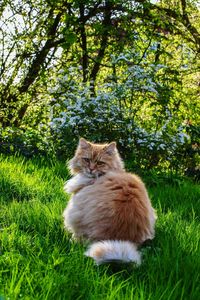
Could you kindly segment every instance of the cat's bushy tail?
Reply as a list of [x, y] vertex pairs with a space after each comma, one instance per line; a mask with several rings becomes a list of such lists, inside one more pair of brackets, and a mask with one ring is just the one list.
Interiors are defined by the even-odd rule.
[[140, 265], [141, 261], [141, 256], [137, 249], [136, 245], [133, 243], [128, 241], [108, 240], [104, 240], [106, 241], [102, 241], [93, 243], [85, 253], [86, 256], [93, 258], [98, 265], [103, 263], [107, 263], [115, 261], [118, 262], [126, 262], [124, 263], [132, 262], [137, 263], [135, 264]]

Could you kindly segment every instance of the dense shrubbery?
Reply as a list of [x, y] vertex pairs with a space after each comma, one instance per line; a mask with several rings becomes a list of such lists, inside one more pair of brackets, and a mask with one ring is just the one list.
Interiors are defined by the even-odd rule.
[[[52, 114], [50, 124], [58, 155], [62, 155], [66, 153], [72, 155], [77, 143], [79, 137], [82, 136], [92, 141], [100, 142], [114, 140], [118, 142], [118, 147], [123, 157], [132, 160], [133, 166], [145, 169], [157, 168], [175, 170], [181, 172], [191, 167], [194, 170], [198, 162], [198, 154], [192, 150], [195, 143], [194, 138], [194, 131], [187, 122], [182, 122], [174, 115], [161, 103], [160, 110], [165, 108], [165, 113], [161, 115], [158, 111], [156, 116], [154, 109], [149, 109], [149, 115], [144, 122], [140, 116], [141, 111], [139, 106], [143, 104], [143, 98], [153, 96], [154, 101], [161, 102], [164, 93], [167, 89], [163, 84], [156, 79], [156, 68], [158, 73], [165, 66], [156, 66], [152, 65], [146, 72], [144, 68], [137, 66], [127, 68], [126, 75], [126, 80], [105, 84], [99, 88], [95, 95], [91, 95], [90, 87], [78, 81], [79, 75], [76, 68], [71, 68], [67, 74], [61, 71], [55, 88], [51, 89], [52, 97]], [[152, 127], [148, 125], [149, 119]], [[191, 149], [189, 160], [188, 153]], [[169, 94], [165, 97], [172, 97]], [[198, 148], [197, 141], [196, 142], [196, 148]]]
[[[1, 129], [0, 134], [1, 151], [7, 153], [18, 152], [26, 156], [32, 156], [37, 154], [46, 155], [57, 155], [57, 157], [65, 159], [72, 156], [80, 136], [96, 142], [117, 141], [121, 155], [132, 162], [132, 167], [149, 170], [155, 168], [165, 170], [174, 170], [178, 172], [185, 172], [189, 175], [196, 175], [199, 162], [199, 136], [200, 128], [178, 118], [173, 105], [174, 91], [163, 80], [163, 73], [167, 71], [167, 66], [155, 64], [145, 65], [128, 65], [122, 74], [118, 77], [108, 79], [108, 83], [99, 85], [95, 94], [88, 84], [81, 81], [80, 67], [72, 67], [67, 70], [60, 70], [54, 84], [49, 91], [51, 97], [50, 124], [41, 124], [35, 129], [26, 126], [22, 128], [11, 128]], [[114, 63], [121, 63], [132, 58], [128, 55], [121, 55], [117, 58], [112, 57]], [[148, 107], [146, 99], [148, 97]]]
[[52, 144], [47, 128], [42, 128], [37, 129], [29, 128], [22, 128], [9, 127], [5, 128], [0, 128], [0, 152], [4, 153], [9, 154], [19, 153], [27, 157], [31, 157], [35, 155], [53, 155]]
[[[71, 68], [66, 72], [61, 70], [54, 86], [49, 91], [52, 96], [50, 121], [49, 125], [40, 124], [37, 129], [27, 128], [13, 128], [1, 129], [0, 138], [1, 152], [8, 153], [18, 152], [29, 157], [37, 154], [46, 155], [57, 155], [57, 157], [65, 159], [72, 156], [80, 136], [96, 142], [116, 140], [122, 157], [132, 162], [132, 167], [149, 170], [155, 168], [165, 170], [174, 170], [178, 172], [185, 172], [189, 175], [197, 175], [196, 169], [199, 163], [199, 128], [177, 118], [176, 114], [169, 110], [166, 103], [170, 103], [172, 92], [158, 78], [157, 73], [162, 72], [166, 67], [159, 65], [152, 65], [147, 68], [138, 65], [128, 67], [121, 78], [116, 78], [109, 83], [99, 86], [95, 94], [91, 92], [91, 87], [82, 82], [79, 74], [80, 68]], [[145, 113], [148, 112], [148, 116], [143, 114], [142, 107], [146, 96], [153, 99], [149, 108], [145, 106]], [[157, 110], [155, 111], [155, 101]]]
[[[91, 86], [81, 82], [80, 68], [72, 67], [66, 71], [61, 70], [57, 76], [55, 84], [49, 91], [52, 97], [50, 121], [48, 125], [40, 124], [38, 128], [13, 128], [1, 129], [0, 134], [1, 151], [7, 153], [19, 152], [26, 156], [32, 156], [37, 154], [46, 155], [57, 155], [57, 157], [65, 159], [72, 156], [80, 136], [96, 142], [116, 140], [122, 157], [132, 162], [132, 167], [149, 170], [155, 168], [165, 170], [174, 170], [178, 172], [185, 172], [189, 175], [196, 175], [196, 169], [199, 163], [199, 136], [200, 128], [178, 118], [173, 109], [169, 110], [173, 103], [173, 92], [162, 81], [158, 75], [167, 69], [162, 65], [151, 65], [147, 67], [137, 65], [127, 67], [121, 77], [99, 86], [95, 94], [91, 92]], [[122, 55], [117, 59], [112, 58], [117, 63], [130, 58]], [[152, 100], [149, 107], [145, 106], [147, 97]]]

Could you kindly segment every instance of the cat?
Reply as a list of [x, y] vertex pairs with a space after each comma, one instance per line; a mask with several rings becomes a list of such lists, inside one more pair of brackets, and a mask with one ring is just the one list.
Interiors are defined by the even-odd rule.
[[74, 156], [69, 162], [69, 168], [73, 176], [64, 186], [64, 190], [72, 195], [63, 214], [65, 228], [73, 234], [74, 238], [83, 240], [87, 240], [92, 243], [85, 254], [94, 259], [97, 264], [113, 261], [133, 262], [139, 265], [141, 262], [141, 256], [137, 248], [140, 245], [145, 241], [154, 238], [154, 229], [156, 217], [155, 211], [152, 207], [144, 184], [138, 176], [125, 171], [123, 162], [116, 147], [116, 143], [112, 142], [108, 144], [95, 144], [81, 138]]

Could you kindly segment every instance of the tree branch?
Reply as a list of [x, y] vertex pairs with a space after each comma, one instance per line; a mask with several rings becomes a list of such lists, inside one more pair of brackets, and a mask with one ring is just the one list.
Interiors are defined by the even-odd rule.
[[101, 62], [104, 56], [107, 45], [108, 39], [109, 27], [111, 24], [111, 12], [112, 6], [110, 1], [108, 0], [106, 3], [105, 10], [104, 19], [102, 23], [103, 27], [102, 38], [100, 46], [97, 57], [96, 57], [94, 65], [90, 75], [90, 82], [92, 82], [91, 87], [92, 92], [94, 93], [94, 85], [98, 71], [99, 71]]
[[85, 29], [84, 12], [85, 11], [84, 4], [80, 3], [80, 8], [79, 6], [80, 14], [80, 27], [79, 25], [81, 38], [82, 58], [82, 62], [83, 78], [83, 82], [85, 82], [87, 81], [88, 65], [87, 45], [87, 39]]
[[29, 87], [35, 80], [41, 68], [42, 63], [43, 64], [46, 57], [49, 51], [52, 46], [52, 42], [54, 41], [57, 30], [57, 28], [61, 18], [63, 12], [59, 12], [55, 18], [53, 23], [50, 29], [49, 28], [48, 37], [49, 37], [44, 46], [36, 55], [35, 59], [33, 60], [32, 64], [29, 69], [29, 71], [24, 80], [20, 88], [19, 87], [19, 92], [22, 93], [27, 91]]
[[198, 49], [200, 52], [200, 34], [195, 27], [191, 24], [190, 20], [186, 11], [186, 2], [185, 0], [181, 0], [182, 9], [183, 13], [182, 17], [182, 21], [185, 26], [194, 38], [199, 49]]
[[[153, 10], [155, 9], [162, 13], [164, 13], [168, 16], [178, 21], [187, 29], [194, 39], [198, 49], [198, 52], [200, 52], [200, 34], [196, 28], [196, 27], [193, 26], [190, 21], [188, 15], [186, 11], [186, 4], [185, 0], [181, 0], [183, 14], [178, 13], [174, 10], [168, 8], [164, 8], [159, 6], [155, 4], [149, 3], [149, 9]], [[137, 0], [137, 2], [140, 2], [140, 0]]]

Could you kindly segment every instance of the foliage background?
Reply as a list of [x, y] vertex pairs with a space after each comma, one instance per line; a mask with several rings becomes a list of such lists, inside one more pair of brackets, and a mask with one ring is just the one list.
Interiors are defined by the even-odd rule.
[[151, 1], [147, 0], [123, 1], [114, 0], [96, 1], [87, 0], [81, 1], [3, 0], [0, 10], [0, 35], [1, 39], [0, 52], [0, 150], [6, 153], [20, 152], [29, 157], [37, 154], [55, 156], [65, 159], [73, 154], [79, 136], [98, 142], [116, 140], [122, 156], [131, 160], [133, 167], [143, 169], [169, 170], [199, 176], [199, 113], [200, 109], [199, 92], [200, 73], [199, 68], [200, 39], [199, 2], [190, 0]]

